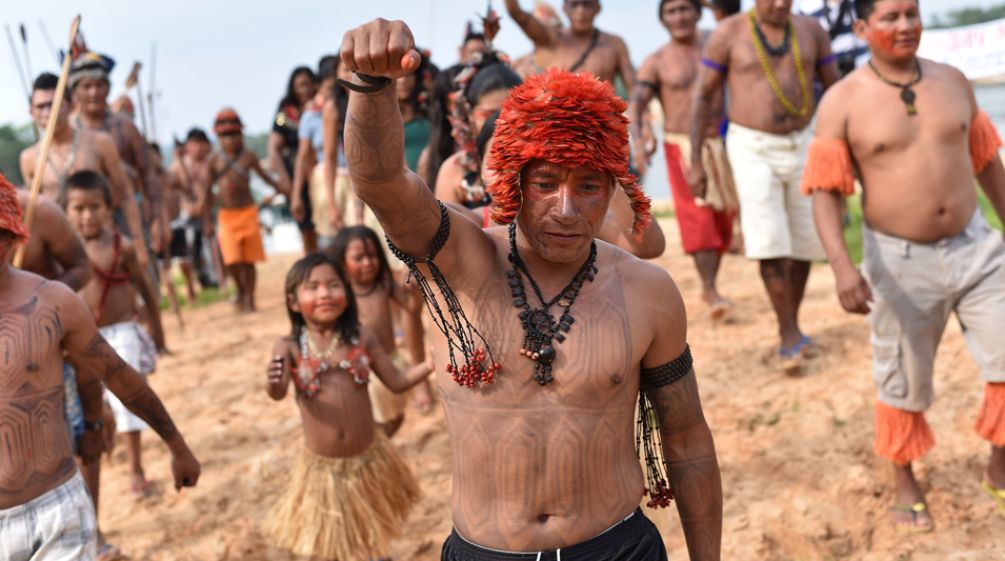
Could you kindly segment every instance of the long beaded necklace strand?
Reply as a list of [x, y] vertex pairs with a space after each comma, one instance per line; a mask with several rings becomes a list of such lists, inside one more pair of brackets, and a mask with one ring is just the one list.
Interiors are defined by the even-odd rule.
[[47, 158], [47, 164], [57, 176], [58, 187], [61, 197], [64, 190], [72, 168], [77, 158], [80, 141], [80, 127], [73, 129], [74, 133], [72, 139], [70, 151], [62, 171], [58, 171], [52, 160], [52, 154], [50, 153]]
[[[754, 24], [754, 30], [759, 41], [764, 47], [767, 53], [774, 57], [781, 57], [789, 52], [792, 35], [792, 28], [791, 23], [786, 25], [782, 42], [779, 46], [774, 46], [770, 44], [755, 17]], [[751, 15], [754, 15], [752, 11]]]
[[755, 11], [751, 10], [749, 14], [749, 25], [755, 48], [762, 69], [774, 94], [787, 112], [794, 116], [801, 118], [808, 116], [811, 108], [811, 93], [803, 67], [797, 34], [793, 31], [791, 20], [786, 24], [786, 37], [791, 37], [791, 49], [801, 92], [801, 105], [798, 109], [788, 99], [778, 83], [768, 59], [766, 40], [762, 41], [763, 35], [757, 23]]
[[[521, 310], [518, 315], [522, 323], [525, 335], [520, 354], [535, 362], [534, 380], [543, 386], [553, 381], [552, 366], [557, 354], [554, 345], [562, 342], [575, 321], [570, 311], [585, 282], [593, 281], [598, 270], [595, 264], [597, 252], [596, 243], [592, 242], [589, 256], [580, 269], [566, 287], [550, 300], [546, 301], [538, 285], [531, 275], [519, 254], [516, 243], [516, 223], [511, 223], [509, 227], [510, 261], [514, 268], [507, 272], [514, 307]], [[541, 306], [537, 308], [530, 308], [521, 273], [527, 277]], [[553, 319], [550, 310], [556, 303], [563, 310], [557, 321]]]
[[[386, 237], [391, 252], [408, 267], [410, 279], [415, 279], [434, 325], [444, 336], [448, 345], [449, 363], [445, 369], [459, 386], [475, 389], [479, 385], [491, 384], [502, 367], [495, 359], [487, 342], [478, 330], [469, 321], [461, 305], [442, 272], [434, 262], [435, 257], [448, 240], [450, 232], [450, 216], [445, 204], [439, 203], [441, 216], [440, 225], [432, 241], [428, 255], [424, 258], [415, 258], [405, 253]], [[442, 308], [430, 283], [438, 288], [446, 308]], [[420, 263], [425, 264], [429, 277], [416, 265]]]
[[912, 80], [907, 83], [900, 83], [889, 79], [883, 75], [870, 59], [867, 64], [880, 80], [887, 84], [901, 89], [900, 96], [906, 107], [908, 116], [913, 116], [917, 115], [917, 110], [915, 105], [916, 97], [913, 87], [921, 81], [922, 77], [922, 68], [916, 57], [914, 61], [915, 69], [915, 74]]

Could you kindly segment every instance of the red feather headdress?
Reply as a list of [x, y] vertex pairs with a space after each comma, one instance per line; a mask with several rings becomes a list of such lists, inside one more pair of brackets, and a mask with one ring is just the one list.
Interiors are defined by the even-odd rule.
[[22, 219], [22, 211], [18, 201], [17, 192], [13, 186], [1, 172], [0, 174], [0, 229], [6, 230], [15, 236], [19, 241], [26, 241], [29, 236], [29, 232]]
[[620, 184], [629, 198], [635, 215], [633, 229], [636, 236], [641, 236], [651, 221], [650, 201], [629, 169], [629, 149], [628, 120], [624, 115], [628, 104], [615, 95], [612, 85], [588, 74], [575, 74], [553, 68], [545, 73], [529, 78], [521, 85], [512, 90], [499, 115], [486, 165], [495, 175], [495, 181], [487, 187], [493, 199], [492, 220], [507, 225], [515, 220], [522, 204], [520, 177], [523, 168], [532, 160], [540, 160], [565, 167], [585, 167], [610, 173]]

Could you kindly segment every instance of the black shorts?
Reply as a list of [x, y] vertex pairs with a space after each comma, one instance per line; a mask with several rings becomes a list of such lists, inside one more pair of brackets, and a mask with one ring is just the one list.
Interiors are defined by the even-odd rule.
[[187, 237], [187, 230], [183, 227], [179, 227], [171, 229], [170, 252], [170, 257], [175, 258], [191, 258], [191, 253]]
[[619, 523], [605, 532], [585, 542], [559, 550], [525, 553], [502, 552], [480, 547], [466, 541], [453, 531], [444, 544], [441, 553], [441, 561], [506, 561], [515, 560], [538, 561], [643, 561], [667, 561], [667, 553], [661, 537], [655, 525], [642, 513], [641, 509], [637, 509], [631, 517]]

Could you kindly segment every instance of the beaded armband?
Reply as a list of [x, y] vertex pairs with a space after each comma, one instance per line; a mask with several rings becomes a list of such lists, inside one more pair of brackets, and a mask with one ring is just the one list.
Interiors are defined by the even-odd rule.
[[[385, 236], [391, 253], [408, 267], [410, 279], [415, 279], [434, 325], [445, 337], [448, 346], [449, 360], [446, 370], [459, 385], [474, 389], [479, 384], [491, 384], [501, 367], [495, 360], [487, 342], [475, 326], [471, 324], [455, 294], [441, 271], [433, 260], [446, 243], [450, 234], [450, 217], [448, 209], [442, 202], [438, 202], [441, 215], [440, 224], [425, 258], [416, 258], [405, 253]], [[434, 284], [444, 302], [442, 307], [433, 288]], [[419, 263], [424, 264], [428, 271], [428, 276], [418, 267]]]
[[689, 345], [686, 345], [684, 352], [675, 360], [660, 366], [640, 371], [640, 388], [636, 437], [636, 449], [645, 466], [646, 485], [643, 492], [649, 498], [645, 504], [650, 508], [667, 508], [674, 497], [669, 483], [668, 470], [663, 454], [659, 419], [647, 393], [677, 382], [686, 377], [693, 369], [693, 361]]
[[652, 368], [646, 369], [642, 369], [640, 375], [640, 390], [645, 391], [654, 389], [675, 383], [685, 377], [692, 370], [693, 364], [693, 360], [689, 345], [686, 345], [684, 352], [676, 359], [671, 362]]

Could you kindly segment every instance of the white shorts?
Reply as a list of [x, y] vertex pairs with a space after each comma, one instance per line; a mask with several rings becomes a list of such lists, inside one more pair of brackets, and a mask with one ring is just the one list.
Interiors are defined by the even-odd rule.
[[58, 487], [22, 505], [0, 511], [0, 559], [7, 561], [93, 561], [97, 555], [97, 541], [96, 520], [93, 505], [79, 471], [72, 478]]
[[[144, 376], [153, 371], [156, 354], [156, 350], [150, 338], [134, 320], [111, 325], [100, 328], [99, 332], [122, 359], [131, 367]], [[145, 430], [149, 426], [141, 419], [128, 410], [116, 396], [106, 389], [105, 398], [114, 413], [117, 432], [131, 432]]]
[[790, 258], [805, 261], [824, 260], [826, 256], [814, 224], [811, 198], [803, 195], [800, 190], [800, 183], [812, 134], [812, 126], [784, 135], [771, 134], [730, 123], [727, 136], [726, 144], [740, 203], [740, 218], [747, 258], [759, 260], [781, 258]]

